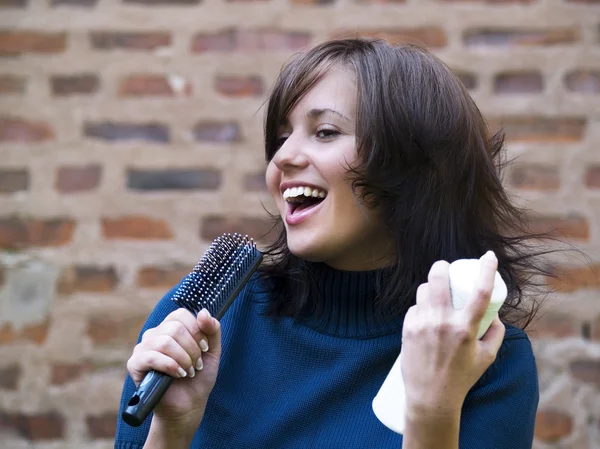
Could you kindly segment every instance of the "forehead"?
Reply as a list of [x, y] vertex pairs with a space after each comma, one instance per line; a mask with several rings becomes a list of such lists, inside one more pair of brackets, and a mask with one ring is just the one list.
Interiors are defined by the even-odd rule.
[[357, 90], [353, 74], [349, 70], [340, 68], [330, 68], [323, 76], [301, 99], [290, 112], [289, 120], [302, 119], [311, 116], [310, 111], [315, 110], [331, 110], [336, 111], [349, 118], [354, 119], [356, 114]]

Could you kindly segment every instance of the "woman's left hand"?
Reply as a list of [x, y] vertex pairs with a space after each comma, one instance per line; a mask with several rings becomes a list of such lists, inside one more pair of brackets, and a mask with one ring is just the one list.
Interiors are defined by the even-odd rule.
[[406, 415], [408, 419], [441, 418], [459, 415], [465, 398], [470, 389], [493, 362], [503, 340], [505, 329], [497, 315], [481, 341], [476, 338], [480, 322], [490, 301], [498, 261], [492, 252], [483, 256], [481, 272], [472, 297], [463, 309], [457, 310], [452, 305], [449, 286], [448, 263], [444, 261], [435, 262], [428, 275], [428, 282], [418, 287], [416, 304], [409, 309], [404, 322], [401, 366], [406, 394]]

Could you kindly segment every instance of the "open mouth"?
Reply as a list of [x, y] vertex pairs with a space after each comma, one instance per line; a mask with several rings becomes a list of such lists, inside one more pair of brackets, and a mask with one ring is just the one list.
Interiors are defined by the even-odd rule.
[[288, 203], [290, 214], [293, 215], [318, 205], [324, 200], [327, 195], [325, 191], [308, 187], [295, 187], [288, 189], [283, 193], [284, 200]]

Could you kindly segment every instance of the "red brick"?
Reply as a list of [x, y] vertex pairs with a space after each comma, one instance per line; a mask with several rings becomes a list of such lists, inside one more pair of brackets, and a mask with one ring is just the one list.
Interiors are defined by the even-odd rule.
[[265, 172], [260, 172], [258, 173], [249, 173], [244, 175], [243, 182], [243, 187], [244, 191], [257, 192], [262, 191], [266, 191], [267, 189], [265, 177]]
[[600, 188], [600, 165], [593, 165], [588, 167], [586, 171], [585, 178], [585, 183], [587, 187], [594, 188]]
[[[316, 5], [327, 5], [335, 3], [336, 0], [291, 0], [292, 5], [293, 4]], [[243, 1], [249, 1], [247, 0], [241, 0]]]
[[265, 236], [272, 229], [272, 222], [264, 218], [250, 217], [229, 217], [211, 216], [204, 219], [201, 228], [200, 237], [204, 240], [211, 241], [224, 233], [232, 233], [236, 232], [243, 235], [247, 235], [256, 240], [264, 241], [274, 236]]
[[535, 93], [540, 93], [543, 89], [543, 81], [541, 73], [535, 71], [525, 72], [509, 72], [497, 74], [494, 79], [494, 88], [496, 93], [501, 94], [512, 94]]
[[467, 30], [464, 35], [464, 40], [467, 45], [515, 46], [546, 46], [568, 44], [572, 44], [580, 41], [581, 37], [579, 28], [574, 27], [572, 28], [522, 29], [506, 28], [488, 28]]
[[27, 6], [28, 0], [0, 0], [0, 8], [14, 8], [24, 8]]
[[90, 42], [93, 48], [101, 50], [111, 50], [118, 49], [142, 51], [152, 51], [163, 47], [167, 47], [171, 46], [172, 41], [170, 33], [161, 31], [147, 32], [129, 32], [107, 31], [96, 31], [89, 34]]
[[537, 2], [539, 0], [437, 0], [438, 2], [443, 3], [475, 3], [496, 4], [529, 4]]
[[87, 334], [94, 344], [100, 346], [114, 346], [129, 347], [136, 342], [140, 331], [145, 323], [147, 315], [136, 317], [128, 317], [116, 316], [112, 317], [106, 316], [95, 316], [90, 318], [87, 324]]
[[600, 0], [565, 0], [569, 3], [588, 4], [600, 4]]
[[48, 140], [54, 138], [54, 133], [48, 124], [43, 122], [29, 121], [21, 118], [5, 116], [0, 116], [0, 142], [4, 141], [17, 142], [39, 142]]
[[137, 277], [137, 286], [144, 288], [156, 288], [167, 289], [171, 288], [180, 282], [183, 277], [190, 273], [190, 272], [193, 267], [177, 266], [159, 267], [142, 267], [139, 271]]
[[593, 341], [600, 342], [600, 315], [595, 318], [591, 325], [591, 333], [590, 337]]
[[4, 268], [1, 264], [0, 266], [0, 286], [1, 288], [3, 284], [5, 279], [4, 270]]
[[228, 76], [220, 75], [216, 77], [215, 83], [215, 87], [218, 93], [231, 97], [258, 96], [262, 95], [264, 89], [263, 86], [263, 82], [261, 78], [256, 76]]
[[560, 176], [558, 167], [550, 167], [534, 165], [519, 165], [514, 167], [510, 173], [510, 184], [519, 189], [530, 190], [541, 190], [548, 191], [557, 190], [560, 186]]
[[202, 0], [123, 0], [124, 4], [125, 3], [137, 4], [150, 6], [165, 5], [171, 6], [174, 5], [195, 5], [199, 4]]
[[576, 320], [572, 317], [556, 312], [548, 312], [540, 315], [527, 328], [527, 333], [530, 338], [542, 339], [543, 338], [556, 338], [577, 337], [581, 337], [581, 323]]
[[27, 82], [25, 77], [13, 75], [0, 75], [0, 95], [17, 94], [23, 94], [26, 92], [26, 88]]
[[358, 37], [376, 38], [383, 39], [393, 43], [401, 43], [406, 42], [420, 44], [430, 48], [438, 48], [446, 46], [448, 41], [446, 33], [441, 27], [428, 26], [423, 27], [405, 28], [366, 30], [343, 30], [335, 32], [330, 36], [333, 38]]
[[65, 32], [57, 33], [48, 33], [37, 31], [31, 31], [23, 30], [21, 31], [0, 31], [0, 56], [12, 56], [27, 53], [50, 54], [60, 53], [65, 51], [67, 46], [67, 36]]
[[100, 86], [100, 81], [97, 75], [91, 74], [80, 74], [78, 75], [56, 75], [52, 76], [50, 82], [52, 94], [56, 96], [66, 96], [92, 94], [97, 92]]
[[0, 389], [15, 390], [19, 387], [18, 386], [19, 380], [21, 376], [21, 368], [19, 364], [15, 364], [5, 367], [0, 367]]
[[588, 240], [590, 236], [590, 226], [589, 221], [585, 217], [573, 214], [568, 216], [550, 216], [534, 215], [530, 216], [529, 221], [532, 231], [536, 233], [548, 233], [554, 237], [565, 238], [579, 240]]
[[0, 194], [7, 193], [11, 193], [28, 190], [29, 186], [29, 173], [26, 169], [4, 170], [0, 169]]
[[227, 52], [240, 51], [249, 52], [269, 50], [272, 51], [292, 51], [300, 49], [307, 46], [311, 39], [310, 34], [305, 32], [285, 31], [274, 29], [241, 29], [230, 28], [212, 33], [197, 33], [192, 39], [191, 50], [196, 53], [213, 52]]
[[23, 218], [12, 217], [14, 218], [0, 218], [0, 248], [9, 249], [20, 249], [30, 247], [53, 247], [65, 245], [72, 240], [75, 228], [75, 223], [72, 219], [61, 218], [41, 220], [43, 219]]
[[506, 134], [507, 141], [514, 142], [531, 142], [554, 143], [571, 143], [580, 141], [583, 137], [587, 124], [585, 118], [567, 117], [559, 117], [519, 116], [511, 116], [496, 120], [492, 119], [488, 121], [492, 129], [502, 127]]
[[600, 360], [578, 360], [570, 363], [570, 371], [572, 376], [576, 379], [586, 383], [594, 384], [595, 387], [600, 388]]
[[94, 164], [83, 166], [63, 166], [58, 168], [55, 185], [57, 190], [62, 193], [71, 193], [82, 192], [92, 190], [99, 186], [102, 174], [102, 165]]
[[567, 414], [560, 411], [548, 409], [549, 410], [540, 410], [537, 412], [534, 435], [536, 439], [545, 442], [552, 442], [557, 441], [571, 434], [573, 426], [572, 418]]
[[192, 91], [191, 86], [187, 81], [183, 81], [183, 85], [175, 90], [174, 83], [169, 81], [168, 77], [164, 75], [154, 75], [148, 74], [146, 75], [132, 75], [122, 80], [119, 86], [119, 95], [123, 97], [163, 96], [190, 95]]
[[600, 93], [600, 70], [590, 70], [581, 69], [569, 72], [565, 77], [564, 81], [567, 89], [574, 92], [595, 94]]
[[71, 294], [75, 292], [93, 292], [100, 293], [113, 291], [118, 283], [118, 276], [114, 267], [75, 266], [64, 270], [61, 276], [58, 287], [58, 292], [62, 294]]
[[204, 121], [197, 123], [192, 131], [193, 136], [195, 140], [203, 142], [223, 143], [238, 142], [242, 140], [241, 130], [239, 124], [235, 122], [220, 122], [210, 120], [212, 121]]
[[106, 413], [106, 414], [94, 416], [86, 416], [86, 422], [89, 436], [93, 439], [108, 439], [106, 438], [114, 439], [116, 431], [117, 414], [113, 413]]
[[557, 266], [552, 269], [552, 273], [558, 278], [547, 277], [547, 284], [552, 288], [560, 292], [565, 293], [573, 292], [582, 289], [591, 289], [595, 290], [600, 289], [600, 265], [589, 265], [585, 266], [568, 267], [566, 266]]
[[0, 327], [0, 345], [5, 345], [20, 341], [26, 341], [41, 344], [46, 340], [50, 324], [48, 319], [39, 323], [29, 325], [19, 329], [14, 329], [10, 323], [6, 323]]
[[138, 239], [142, 240], [149, 239], [170, 239], [174, 237], [170, 226], [167, 221], [160, 219], [154, 219], [149, 217], [139, 216], [129, 216], [127, 217], [116, 218], [112, 219], [106, 218], [102, 220], [102, 228], [103, 236], [108, 239]]
[[86, 361], [82, 363], [74, 363], [70, 364], [66, 363], [57, 363], [52, 365], [51, 380], [51, 384], [54, 385], [60, 386], [81, 378], [89, 369], [89, 365]]
[[58, 6], [62, 5], [73, 6], [88, 7], [92, 7], [96, 6], [98, 0], [51, 0], [51, 6]]
[[34, 441], [61, 440], [65, 438], [65, 422], [64, 417], [56, 412], [50, 412], [32, 415], [27, 415], [20, 413], [10, 413], [0, 412], [0, 428], [11, 429], [27, 440]]

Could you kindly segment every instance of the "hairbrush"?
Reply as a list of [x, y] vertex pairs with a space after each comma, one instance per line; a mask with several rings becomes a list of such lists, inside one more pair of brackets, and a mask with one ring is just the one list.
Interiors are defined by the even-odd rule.
[[[263, 257], [251, 238], [237, 234], [225, 234], [215, 239], [191, 272], [184, 278], [173, 295], [172, 299], [178, 306], [186, 309], [196, 315], [205, 307], [213, 317], [220, 319], [240, 292], [261, 263]], [[128, 402], [122, 414], [122, 419], [131, 426], [137, 427], [141, 425], [165, 393], [173, 380], [169, 375], [155, 371], [150, 371], [146, 375]]]

